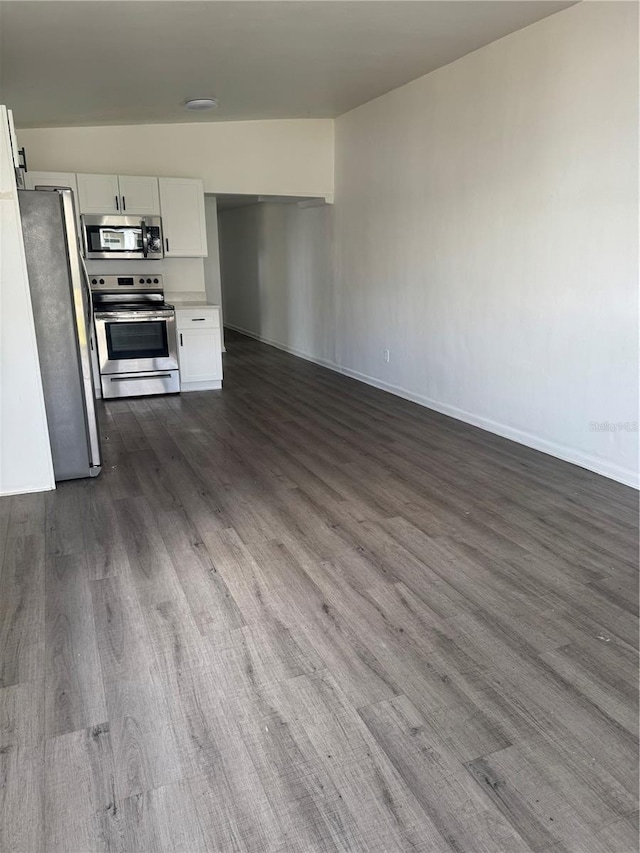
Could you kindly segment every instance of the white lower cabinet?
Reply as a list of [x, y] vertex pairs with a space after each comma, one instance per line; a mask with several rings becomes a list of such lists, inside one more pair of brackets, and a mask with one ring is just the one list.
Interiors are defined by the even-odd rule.
[[176, 308], [176, 324], [178, 340], [178, 351], [181, 387], [181, 391], [217, 389], [221, 388], [223, 378], [219, 310], [216, 306], [194, 307]]

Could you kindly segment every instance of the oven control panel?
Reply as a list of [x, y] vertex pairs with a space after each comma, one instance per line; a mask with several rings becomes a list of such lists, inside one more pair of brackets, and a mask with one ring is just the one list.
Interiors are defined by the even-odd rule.
[[97, 292], [108, 292], [112, 293], [117, 292], [163, 292], [163, 276], [158, 274], [112, 275], [90, 274], [89, 278], [91, 290]]

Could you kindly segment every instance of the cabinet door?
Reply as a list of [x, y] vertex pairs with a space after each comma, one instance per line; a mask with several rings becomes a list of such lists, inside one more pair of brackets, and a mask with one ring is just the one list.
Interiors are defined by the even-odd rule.
[[122, 213], [136, 215], [160, 215], [160, 203], [157, 177], [131, 176], [118, 176]]
[[221, 342], [219, 329], [190, 329], [178, 333], [180, 374], [181, 381], [185, 383], [210, 380], [222, 380]]
[[119, 193], [118, 176], [114, 175], [88, 174], [77, 174], [79, 209], [82, 214], [117, 214], [122, 212]]
[[161, 211], [165, 241], [165, 256], [170, 257], [207, 257], [207, 244], [203, 182], [197, 179], [169, 178], [159, 178]]
[[81, 233], [81, 227], [76, 173], [36, 171], [29, 171], [25, 173], [25, 189], [35, 189], [36, 186], [66, 188], [71, 188], [74, 196], [74, 207], [76, 215], [76, 223], [78, 231], [78, 238], [80, 243], [82, 242]]
[[35, 189], [36, 186], [40, 186], [64, 188], [68, 187], [73, 190], [75, 203], [77, 208], [78, 203], [77, 194], [77, 183], [75, 173], [38, 171], [27, 171], [25, 174], [25, 189]]

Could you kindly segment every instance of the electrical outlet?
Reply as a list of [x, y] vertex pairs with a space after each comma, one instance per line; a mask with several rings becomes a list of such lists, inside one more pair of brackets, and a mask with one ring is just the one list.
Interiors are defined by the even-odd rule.
[[390, 350], [385, 348], [383, 354], [385, 364], [390, 362]]

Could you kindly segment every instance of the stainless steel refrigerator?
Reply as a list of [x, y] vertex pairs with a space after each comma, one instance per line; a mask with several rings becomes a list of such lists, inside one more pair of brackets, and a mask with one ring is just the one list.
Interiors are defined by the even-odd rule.
[[56, 481], [95, 476], [101, 471], [101, 456], [91, 364], [92, 328], [93, 323], [90, 288], [79, 246], [72, 190], [68, 189], [19, 190], [19, 200], [31, 297], [55, 477]]

